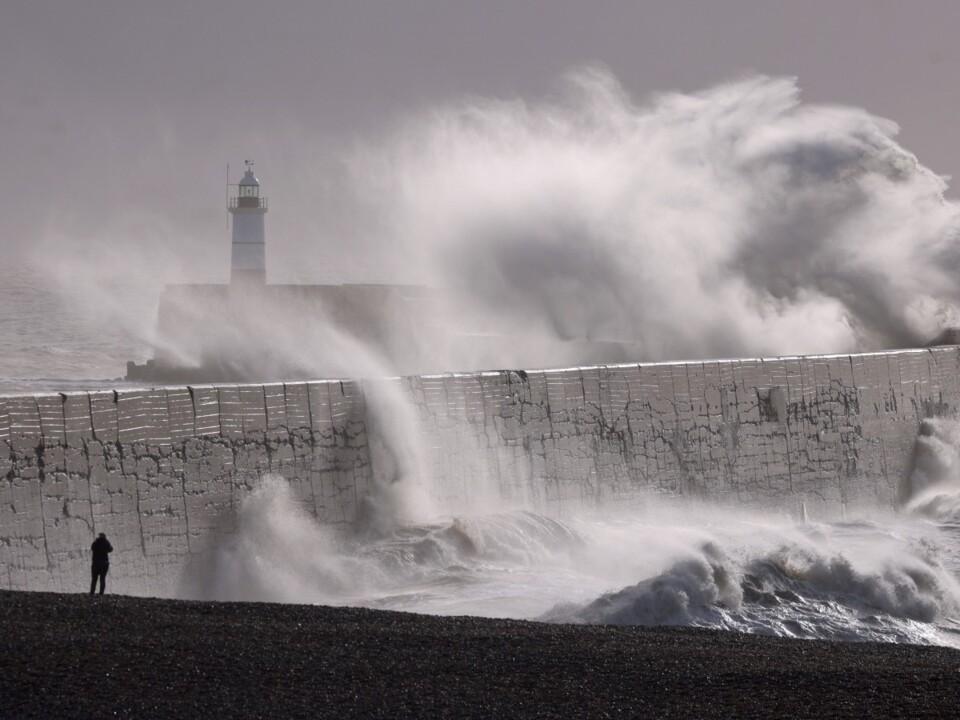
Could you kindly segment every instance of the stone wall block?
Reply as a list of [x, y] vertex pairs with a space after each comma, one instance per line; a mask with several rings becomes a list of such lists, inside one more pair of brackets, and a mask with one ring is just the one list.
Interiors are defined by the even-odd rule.
[[686, 366], [686, 374], [688, 398], [689, 406], [691, 415], [698, 419], [699, 422], [705, 422], [709, 415], [706, 398], [706, 384], [704, 374], [703, 364], [699, 363], [688, 363]]
[[243, 422], [243, 430], [245, 437], [254, 432], [264, 432], [267, 426], [266, 418], [265, 394], [263, 385], [239, 385], [238, 389]]
[[47, 473], [42, 490], [43, 513], [47, 553], [66, 553], [77, 552], [82, 553], [95, 536], [87, 480], [71, 479], [65, 472]]
[[[746, 359], [739, 362], [736, 378], [736, 390], [738, 406], [738, 414], [741, 422], [756, 423], [761, 421], [759, 401], [759, 393], [761, 380], [760, 371], [761, 364], [758, 360]], [[770, 388], [763, 388], [764, 392]]]
[[158, 388], [147, 392], [142, 401], [141, 407], [145, 418], [147, 430], [146, 442], [152, 447], [169, 446], [171, 442], [168, 396], [166, 389]]
[[828, 415], [834, 413], [839, 409], [835, 404], [838, 398], [838, 386], [834, 384], [830, 358], [813, 358], [809, 360], [809, 365], [812, 369], [814, 393], [814, 397], [823, 408], [823, 412], [818, 413], [818, 418], [823, 420], [825, 424], [831, 424]]
[[65, 427], [65, 439], [68, 446], [75, 447], [84, 447], [85, 442], [94, 439], [94, 434], [90, 401], [89, 395], [85, 392], [62, 393], [63, 401], [63, 411]]
[[321, 382], [311, 382], [307, 384], [307, 388], [311, 426], [314, 432], [321, 435], [332, 432], [333, 425], [330, 392], [331, 382], [323, 381]]
[[885, 353], [877, 353], [867, 358], [869, 373], [873, 383], [875, 391], [876, 414], [884, 418], [889, 413], [896, 412], [896, 396], [891, 390], [891, 384], [889, 360]]
[[291, 430], [296, 429], [311, 429], [308, 383], [284, 383], [284, 394], [285, 410], [288, 426]]
[[499, 416], [504, 406], [513, 402], [512, 389], [504, 374], [495, 372], [480, 373], [478, 380], [480, 384], [483, 401], [484, 412], [487, 426], [492, 425], [492, 419]]
[[549, 406], [547, 386], [547, 373], [543, 371], [531, 371], [522, 376], [516, 372], [506, 373], [497, 378], [498, 387], [503, 387], [503, 397], [497, 404], [495, 414], [501, 418], [517, 418], [521, 424], [528, 425], [532, 433], [547, 432]]
[[909, 373], [909, 367], [905, 367], [904, 358], [904, 353], [910, 354], [910, 350], [900, 352], [887, 354], [890, 377], [891, 391], [895, 396], [896, 400], [896, 404], [900, 412], [906, 412], [910, 404], [907, 395], [907, 388], [912, 382], [912, 378], [901, 375], [901, 369]]
[[724, 360], [717, 362], [717, 369], [720, 377], [721, 399], [722, 413], [726, 419], [732, 419], [731, 412], [735, 413], [736, 405], [736, 371], [739, 366], [738, 361]]
[[814, 363], [809, 357], [800, 357], [799, 360], [802, 388], [802, 402], [808, 407], [812, 407], [816, 398], [817, 390], [817, 384]]
[[185, 387], [171, 387], [164, 390], [167, 410], [166, 416], [169, 442], [178, 444], [196, 435], [196, 431], [193, 406], [193, 399], [189, 389]]
[[137, 442], [146, 442], [151, 433], [150, 420], [147, 397], [150, 391], [146, 390], [125, 390], [117, 392], [117, 412], [119, 435], [119, 442], [125, 445], [131, 445]]
[[352, 420], [360, 416], [363, 405], [362, 394], [360, 383], [355, 381], [339, 381], [334, 383], [330, 383], [328, 387], [329, 391], [330, 411], [333, 427], [342, 428]]
[[119, 436], [119, 424], [118, 417], [117, 396], [114, 391], [87, 392], [89, 398], [94, 438], [101, 442], [116, 442]]
[[932, 348], [928, 349], [929, 356], [928, 363], [930, 367], [931, 375], [935, 380], [938, 401], [944, 404], [943, 412], [956, 413], [959, 409], [954, 399], [960, 396], [960, 347], [948, 347], [946, 348]]
[[915, 391], [915, 395], [918, 406], [938, 400], [939, 390], [933, 365], [930, 361], [932, 356], [925, 351], [917, 354], [914, 362], [919, 380]]
[[353, 399], [354, 393], [351, 392], [351, 385], [343, 381], [338, 381], [327, 384], [329, 408], [331, 422], [331, 426], [336, 429], [343, 428], [354, 413], [353, 404]]
[[464, 410], [465, 416], [469, 422], [480, 425], [484, 423], [485, 414], [483, 390], [479, 376], [473, 375], [458, 375], [464, 395]]
[[601, 383], [601, 374], [606, 371], [606, 367], [599, 366], [597, 367], [584, 367], [579, 370], [581, 385], [581, 393], [583, 397], [584, 407], [592, 409], [595, 417], [602, 414], [601, 406], [602, 402], [601, 397], [602, 390]]
[[218, 387], [210, 385], [195, 385], [187, 387], [192, 399], [195, 430], [197, 437], [206, 437], [221, 435], [221, 417], [220, 392]]
[[774, 359], [768, 360], [761, 359], [755, 366], [754, 385], [760, 409], [761, 421], [766, 422], [772, 421], [771, 412], [771, 397], [779, 397], [779, 393], [783, 392], [784, 388], [778, 390], [773, 380], [774, 370], [779, 363]]
[[882, 393], [879, 385], [877, 368], [878, 360], [878, 355], [859, 355], [854, 358], [853, 369], [854, 378], [859, 392], [861, 413], [866, 417], [878, 417], [882, 406]]
[[[944, 393], [943, 380], [938, 361], [938, 353], [932, 352], [933, 348], [926, 349], [926, 356], [925, 360], [927, 370], [926, 374], [929, 382], [929, 387], [927, 393], [927, 397], [936, 402], [941, 404]], [[940, 410], [944, 412], [951, 412], [947, 409], [941, 406]]]
[[451, 375], [443, 376], [443, 382], [444, 392], [446, 399], [446, 416], [459, 423], [463, 422], [468, 420], [467, 403], [467, 394], [468, 378], [463, 375]]
[[546, 390], [548, 411], [551, 419], [560, 419], [566, 410], [566, 395], [564, 387], [564, 379], [562, 371], [552, 370], [545, 370], [543, 374]]
[[356, 381], [342, 381], [340, 385], [343, 395], [343, 407], [347, 410], [344, 419], [348, 425], [353, 427], [356, 432], [362, 434], [368, 417], [368, 409], [367, 402], [363, 394], [361, 383]]
[[221, 433], [224, 437], [234, 439], [244, 437], [243, 408], [241, 403], [239, 386], [234, 385], [222, 385], [217, 386]]
[[648, 393], [645, 399], [661, 427], [673, 428], [678, 418], [677, 409], [675, 402], [673, 379], [670, 366], [666, 364], [656, 364], [640, 368], [644, 379], [644, 387]]
[[721, 391], [721, 378], [718, 363], [714, 362], [706, 362], [702, 364], [703, 378], [703, 396], [707, 414], [711, 421], [722, 419], [722, 404], [723, 394]]
[[952, 348], [949, 350], [945, 349], [941, 352], [933, 352], [932, 354], [936, 359], [938, 376], [940, 379], [940, 385], [941, 389], [946, 396], [953, 398], [960, 396], [960, 348]]
[[835, 362], [839, 369], [839, 378], [842, 386], [848, 388], [854, 387], [855, 385], [852, 357], [851, 355], [844, 355], [838, 357]]
[[[885, 415], [897, 412], [897, 394], [894, 390], [889, 357], [885, 352], [872, 357], [873, 371], [878, 391], [879, 414]], [[896, 377], [896, 383], [898, 387], [900, 383], [898, 368], [894, 370]]]
[[927, 353], [923, 351], [905, 352], [897, 356], [898, 368], [898, 374], [901, 380], [900, 385], [900, 395], [905, 413], [909, 412], [918, 422], [925, 415], [925, 407], [924, 398], [929, 397], [930, 381], [927, 366]]
[[9, 415], [11, 445], [15, 452], [31, 453], [42, 443], [41, 419], [36, 399], [32, 396], [15, 396], [7, 399], [6, 404]]
[[785, 393], [788, 383], [788, 363], [786, 358], [774, 358], [776, 359], [763, 360], [761, 364], [765, 382], [768, 382], [771, 387], [782, 387]]
[[35, 396], [40, 417], [41, 429], [44, 445], [49, 446], [65, 445], [64, 397], [59, 394], [43, 394]]
[[[403, 387], [402, 391], [409, 400], [411, 404], [417, 408], [420, 413], [427, 413], [428, 401], [425, 392], [425, 384], [436, 389], [436, 379], [443, 376], [431, 375], [428, 376], [413, 376], [400, 378], [400, 382]], [[372, 382], [371, 380], [364, 380], [364, 394], [366, 395], [365, 387], [367, 383]]]
[[849, 355], [840, 355], [829, 358], [828, 364], [830, 380], [830, 384], [833, 391], [846, 395], [848, 390], [853, 384], [852, 368]]
[[420, 383], [423, 394], [423, 409], [427, 412], [435, 419], [442, 419], [446, 417], [447, 413], [447, 400], [445, 390], [444, 377], [440, 375], [421, 376]]
[[813, 369], [813, 373], [817, 395], [821, 395], [825, 392], [827, 392], [833, 383], [833, 379], [832, 357], [816, 357], [808, 359]]
[[190, 533], [191, 551], [196, 551], [198, 547], [197, 543], [206, 532], [218, 529], [225, 523], [232, 523], [233, 491], [229, 473], [233, 472], [233, 453], [226, 446], [216, 445], [208, 448], [208, 454], [186, 461], [183, 473], [184, 505]]
[[264, 403], [266, 418], [266, 429], [270, 431], [286, 431], [288, 424], [286, 412], [286, 400], [284, 387], [283, 383], [270, 383], [263, 386]]
[[849, 355], [852, 380], [852, 384], [856, 389], [862, 404], [863, 394], [863, 384], [865, 381], [866, 370], [862, 355]]
[[693, 424], [694, 406], [691, 396], [689, 375], [692, 363], [684, 363], [671, 367], [674, 402], [678, 417], [685, 426], [689, 427]]
[[9, 441], [10, 437], [10, 423], [9, 400], [6, 396], [0, 396], [0, 441]]
[[492, 414], [500, 414], [504, 407], [513, 404], [515, 400], [514, 394], [528, 384], [523, 382], [523, 378], [515, 373], [505, 371], [483, 372], [481, 376], [485, 394], [485, 405]]
[[604, 367], [599, 374], [600, 390], [600, 405], [604, 415], [612, 423], [617, 423], [625, 417], [626, 407], [629, 400], [629, 391], [628, 384], [619, 367]]
[[15, 460], [13, 456], [13, 450], [9, 439], [3, 437], [0, 441], [0, 478], [6, 477], [12, 470], [15, 464]]
[[146, 477], [139, 477], [135, 478], [138, 494], [144, 556], [171, 555], [182, 556], [188, 552], [186, 514], [182, 487], [166, 476]]
[[[0, 528], [7, 529], [12, 528], [16, 520], [16, 512], [13, 502], [13, 476], [5, 469], [3, 455], [6, 440], [0, 440]], [[3, 537], [0, 541], [0, 586], [2, 586], [2, 569], [12, 562], [13, 557], [10, 553], [10, 537]]]

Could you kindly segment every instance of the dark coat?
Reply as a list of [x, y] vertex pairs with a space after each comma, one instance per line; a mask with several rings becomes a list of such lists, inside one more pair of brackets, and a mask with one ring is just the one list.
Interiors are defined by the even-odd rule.
[[109, 566], [109, 554], [113, 549], [108, 540], [104, 537], [99, 537], [92, 543], [91, 548], [93, 555], [93, 567], [105, 567]]

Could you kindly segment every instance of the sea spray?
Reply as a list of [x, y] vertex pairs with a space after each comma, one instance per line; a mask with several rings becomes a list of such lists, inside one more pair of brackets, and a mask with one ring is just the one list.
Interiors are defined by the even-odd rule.
[[423, 452], [423, 444], [417, 412], [401, 378], [366, 379], [363, 384], [366, 407], [366, 431], [370, 450], [372, 477], [372, 487], [360, 503], [358, 527], [361, 531], [383, 534], [398, 527], [428, 520], [436, 515], [433, 488], [427, 486], [428, 474]]
[[629, 586], [604, 594], [585, 604], [560, 603], [541, 617], [551, 621], [638, 625], [686, 625], [807, 638], [920, 642], [952, 642], [952, 637], [940, 631], [937, 626], [952, 626], [960, 604], [960, 586], [929, 545], [922, 529], [904, 524], [891, 533], [869, 524], [824, 526], [814, 529], [777, 525], [745, 527], [732, 518], [716, 529], [714, 540], [688, 549], [665, 569]]
[[[960, 207], [946, 197], [947, 183], [896, 142], [897, 125], [859, 108], [802, 103], [797, 79], [750, 75], [697, 92], [634, 98], [607, 69], [587, 66], [564, 75], [557, 94], [531, 98], [456, 98], [395, 120], [385, 137], [363, 136], [335, 158], [342, 182], [303, 192], [323, 196], [338, 216], [335, 244], [355, 247], [343, 233], [363, 239], [372, 252], [351, 262], [391, 281], [443, 289], [442, 299], [416, 320], [371, 308], [382, 322], [364, 321], [385, 352], [384, 373], [392, 376], [405, 358], [416, 357], [419, 372], [586, 363], [584, 341], [624, 340], [629, 349], [605, 361], [642, 361], [883, 349], [923, 344], [960, 318], [960, 295], [953, 270], [957, 265]], [[159, 267], [179, 283], [196, 263], [168, 252], [169, 229], [148, 224], [149, 253], [129, 253], [130, 237], [145, 233], [108, 217], [99, 236], [52, 223], [45, 241], [36, 243], [36, 263], [44, 283], [54, 282], [72, 306], [85, 306], [100, 325], [116, 326], [185, 362], [197, 359], [197, 342], [212, 356], [228, 359], [252, 379], [270, 378], [279, 364], [287, 377], [357, 377], [367, 352], [342, 314], [318, 301], [278, 309], [262, 303], [245, 311], [240, 333], [203, 317], [203, 304], [187, 294], [183, 317], [199, 309], [193, 332], [153, 333], [150, 313], [110, 287], [115, 278], [138, 283], [155, 298]], [[332, 158], [298, 151], [297, 157], [313, 168]]]
[[867, 522], [796, 525], [785, 518], [714, 510], [650, 509], [644, 514], [583, 512], [561, 520], [528, 511], [442, 516], [427, 522], [380, 527], [377, 533], [339, 532], [321, 525], [304, 511], [282, 479], [268, 478], [242, 502], [235, 528], [185, 574], [180, 594], [187, 597], [358, 605], [439, 614], [467, 614], [587, 623], [688, 625], [795, 637], [906, 642], [951, 643], [960, 590], [943, 558], [958, 551], [931, 526], [893, 517]]
[[[535, 99], [463, 98], [410, 115], [381, 144], [363, 142], [350, 163], [362, 203], [377, 206], [383, 243], [399, 248], [424, 282], [458, 291], [447, 310], [457, 326], [474, 325], [502, 337], [496, 368], [579, 362], [576, 344], [550, 343], [556, 339], [621, 339], [636, 342], [628, 361], [841, 351], [915, 345], [934, 336], [939, 325], [956, 320], [959, 295], [950, 268], [955, 267], [960, 208], [943, 196], [947, 184], [896, 142], [897, 125], [858, 108], [802, 103], [796, 79], [752, 75], [694, 93], [668, 93], [636, 100], [606, 68], [586, 67], [569, 72], [554, 95]], [[464, 367], [462, 358], [453, 357], [441, 367]]]
[[905, 491], [906, 496], [905, 510], [909, 513], [943, 522], [960, 522], [960, 422], [954, 418], [944, 417], [940, 418], [927, 418], [922, 421], [914, 451], [912, 468]]
[[[825, 523], [734, 509], [701, 500], [651, 498], [635, 508], [614, 504], [565, 508], [563, 519], [516, 506], [516, 497], [469, 507], [444, 504], [441, 484], [460, 479], [437, 475], [419, 436], [419, 421], [402, 380], [367, 382], [368, 414], [374, 415], [371, 453], [377, 465], [365, 508], [352, 528], [334, 529], [313, 519], [281, 478], [269, 477], [241, 502], [233, 532], [221, 535], [215, 547], [187, 572], [181, 594], [194, 597], [360, 605], [441, 614], [470, 614], [583, 623], [687, 625], [806, 638], [954, 644], [960, 611], [960, 539], [949, 532], [960, 492], [957, 422], [946, 418], [922, 421], [904, 512], [879, 511], [843, 522]], [[470, 449], [441, 445], [440, 450], [466, 452]]]
[[281, 476], [265, 475], [257, 487], [242, 500], [230, 532], [214, 535], [206, 552], [194, 556], [183, 572], [178, 593], [182, 597], [202, 599], [310, 603], [329, 603], [364, 587], [368, 579], [364, 574], [366, 568], [338, 550], [342, 542], [333, 528], [320, 524], [296, 500], [288, 484]]

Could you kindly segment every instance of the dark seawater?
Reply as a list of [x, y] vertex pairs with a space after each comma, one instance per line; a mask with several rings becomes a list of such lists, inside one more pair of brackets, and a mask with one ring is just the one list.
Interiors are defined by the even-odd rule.
[[151, 355], [148, 339], [155, 323], [157, 294], [138, 286], [117, 284], [95, 288], [93, 292], [78, 287], [65, 291], [40, 270], [24, 265], [0, 268], [0, 394], [109, 388], [127, 385], [122, 380], [127, 359], [141, 362]]

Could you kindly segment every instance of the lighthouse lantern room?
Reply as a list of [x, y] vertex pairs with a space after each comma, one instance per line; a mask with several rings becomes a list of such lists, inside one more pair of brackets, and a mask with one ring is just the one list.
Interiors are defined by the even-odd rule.
[[267, 199], [260, 196], [260, 183], [254, 173], [253, 162], [248, 160], [246, 164], [246, 170], [235, 191], [228, 195], [228, 209], [232, 218], [231, 285], [264, 285], [266, 281], [265, 252], [265, 215], [268, 208]]

